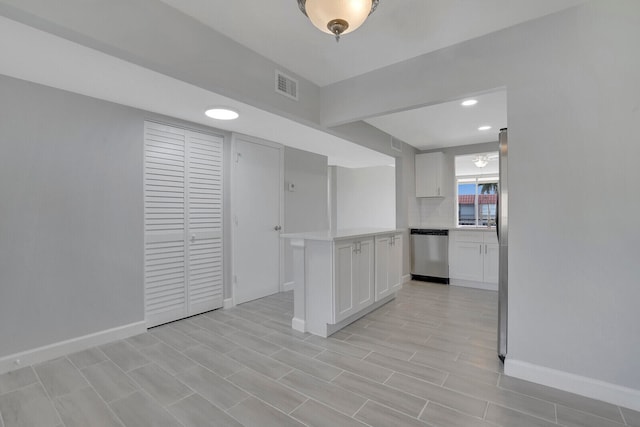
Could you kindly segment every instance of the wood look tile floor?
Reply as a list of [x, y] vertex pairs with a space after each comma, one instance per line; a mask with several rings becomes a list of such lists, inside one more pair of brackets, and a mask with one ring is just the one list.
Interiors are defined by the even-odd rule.
[[225, 310], [218, 310], [151, 329], [148, 333], [0, 375], [0, 427], [50, 427], [239, 426], [348, 426], [526, 427], [531, 426], [599, 427], [640, 426], [640, 413], [616, 406], [505, 376], [495, 354], [497, 299], [495, 292], [415, 282], [406, 284], [396, 299], [326, 339], [291, 330], [292, 293], [281, 293]]

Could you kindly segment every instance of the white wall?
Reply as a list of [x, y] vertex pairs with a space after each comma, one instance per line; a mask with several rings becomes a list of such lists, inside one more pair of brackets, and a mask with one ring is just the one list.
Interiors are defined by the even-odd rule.
[[[640, 229], [632, 224], [629, 214], [640, 211], [640, 199], [635, 196], [635, 183], [640, 182], [638, 124], [640, 120], [640, 56], [637, 49], [640, 38], [640, 4], [637, 0], [592, 1], [571, 9], [324, 88], [324, 123], [339, 123], [417, 105], [459, 98], [468, 94], [498, 87], [507, 87], [510, 149], [509, 348], [506, 372], [640, 409], [640, 338], [638, 269]], [[344, 102], [328, 105], [338, 92]]]
[[[290, 233], [325, 230], [329, 228], [327, 173], [327, 157], [288, 147], [284, 149], [285, 208], [283, 232]], [[285, 275], [284, 282], [289, 283], [293, 282], [292, 253], [287, 241], [285, 249]], [[286, 189], [288, 183], [295, 184], [295, 189], [292, 193]]]
[[387, 166], [359, 168], [350, 168], [336, 167], [336, 190], [335, 201], [337, 221], [337, 229], [347, 229], [368, 227], [381, 228], [396, 228], [396, 176], [395, 167]]

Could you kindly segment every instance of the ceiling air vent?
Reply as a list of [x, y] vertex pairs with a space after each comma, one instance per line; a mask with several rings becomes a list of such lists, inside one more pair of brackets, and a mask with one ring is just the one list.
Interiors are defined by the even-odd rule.
[[275, 78], [275, 91], [280, 94], [288, 97], [297, 101], [298, 99], [298, 81], [281, 72], [276, 69]]

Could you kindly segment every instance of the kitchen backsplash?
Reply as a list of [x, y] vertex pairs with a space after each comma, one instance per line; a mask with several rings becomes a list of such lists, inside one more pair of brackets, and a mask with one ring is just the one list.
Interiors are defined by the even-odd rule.
[[417, 225], [425, 227], [450, 227], [455, 226], [455, 205], [453, 197], [447, 197], [443, 198], [418, 198], [418, 223], [413, 225]]

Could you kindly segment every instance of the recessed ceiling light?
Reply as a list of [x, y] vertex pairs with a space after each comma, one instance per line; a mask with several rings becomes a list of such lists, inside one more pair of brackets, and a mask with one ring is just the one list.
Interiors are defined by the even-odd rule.
[[225, 107], [215, 107], [206, 110], [205, 113], [208, 117], [219, 120], [233, 120], [238, 118], [240, 114], [236, 111]]
[[484, 131], [489, 130], [493, 127], [486, 125], [485, 126], [481, 126], [477, 129], [480, 131]]
[[478, 101], [474, 99], [469, 99], [462, 102], [461, 105], [466, 107], [469, 106], [477, 105]]

